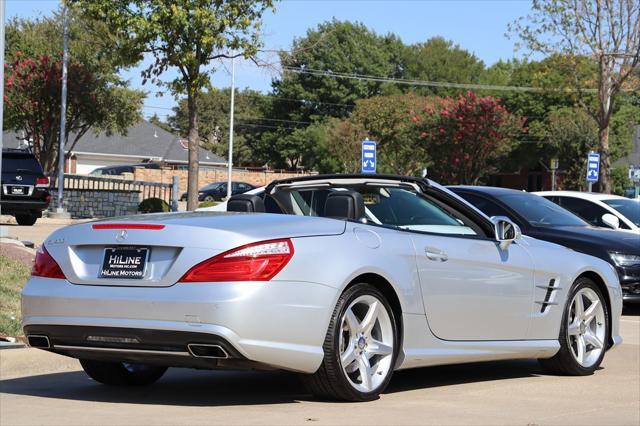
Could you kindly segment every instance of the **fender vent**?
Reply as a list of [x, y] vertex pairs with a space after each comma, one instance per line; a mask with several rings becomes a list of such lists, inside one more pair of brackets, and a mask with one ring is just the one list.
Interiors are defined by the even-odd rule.
[[543, 301], [538, 301], [534, 302], [541, 305], [540, 313], [544, 313], [547, 307], [552, 305], [556, 305], [559, 303], [550, 301], [551, 300], [553, 291], [560, 290], [563, 288], [556, 286], [556, 279], [551, 279], [547, 286], [541, 285], [537, 285], [536, 287], [541, 289], [546, 290], [545, 296]]

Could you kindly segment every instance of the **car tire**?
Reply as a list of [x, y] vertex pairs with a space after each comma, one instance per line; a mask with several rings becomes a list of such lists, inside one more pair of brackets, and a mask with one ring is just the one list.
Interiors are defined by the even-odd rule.
[[139, 364], [119, 362], [109, 362], [81, 359], [80, 362], [83, 369], [91, 378], [100, 383], [113, 386], [144, 386], [152, 384], [162, 377], [168, 367], [163, 367], [143, 364]]
[[[356, 402], [375, 400], [386, 387], [391, 379], [397, 358], [399, 338], [394, 313], [384, 295], [374, 287], [364, 283], [359, 283], [348, 288], [340, 297], [333, 312], [323, 346], [324, 358], [320, 367], [314, 374], [301, 376], [304, 384], [313, 395], [322, 399]], [[378, 310], [373, 322], [364, 323], [368, 316], [373, 316], [371, 309]], [[363, 371], [370, 371], [371, 375], [363, 376]]]
[[[574, 282], [565, 305], [559, 335], [560, 350], [552, 358], [539, 360], [542, 366], [550, 372], [562, 375], [580, 376], [591, 375], [598, 369], [604, 357], [609, 337], [609, 309], [600, 289], [591, 278], [581, 277]], [[585, 306], [585, 300], [590, 304]]]
[[18, 214], [16, 215], [15, 216], [16, 222], [21, 226], [31, 226], [35, 224], [37, 220], [37, 215], [33, 214]]
[[215, 200], [213, 196], [211, 195], [206, 195], [203, 200], [203, 201], [208, 202], [213, 202]]

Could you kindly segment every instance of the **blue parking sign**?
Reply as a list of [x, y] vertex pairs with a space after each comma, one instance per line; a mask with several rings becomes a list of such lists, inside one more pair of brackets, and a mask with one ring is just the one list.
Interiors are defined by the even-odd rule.
[[376, 147], [376, 141], [365, 140], [362, 142], [361, 169], [362, 173], [376, 173], [377, 162]]
[[600, 154], [595, 152], [591, 152], [588, 154], [587, 171], [587, 182], [597, 182], [599, 177], [600, 161]]

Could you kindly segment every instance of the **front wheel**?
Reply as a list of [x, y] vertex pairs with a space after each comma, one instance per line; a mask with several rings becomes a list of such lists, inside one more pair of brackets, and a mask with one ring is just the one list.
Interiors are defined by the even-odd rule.
[[379, 395], [386, 387], [391, 379], [398, 351], [398, 336], [396, 322], [392, 309], [383, 294], [375, 288], [367, 284], [356, 284], [345, 291], [339, 299], [333, 313], [323, 347], [324, 359], [318, 371], [311, 375], [303, 376], [303, 380], [311, 392], [317, 397], [345, 401], [367, 401], [377, 399]]
[[592, 374], [600, 365], [604, 357], [608, 336], [608, 307], [598, 286], [590, 278], [582, 277], [575, 282], [566, 304], [559, 336], [560, 348], [559, 352], [552, 358], [540, 360], [541, 364], [550, 371], [561, 374], [579, 376]]
[[90, 377], [98, 382], [108, 385], [117, 386], [142, 386], [149, 385], [160, 379], [167, 369], [167, 367], [154, 366], [150, 365], [121, 362], [109, 362], [81, 359], [80, 362], [83, 369]]

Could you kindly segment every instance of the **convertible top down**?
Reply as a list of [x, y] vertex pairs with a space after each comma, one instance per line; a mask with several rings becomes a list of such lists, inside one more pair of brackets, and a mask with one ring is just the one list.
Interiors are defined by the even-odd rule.
[[167, 367], [283, 369], [298, 372], [313, 393], [321, 397], [353, 401], [375, 399], [387, 386], [394, 370], [432, 365], [519, 358], [538, 358], [548, 369], [565, 374], [588, 375], [596, 371], [608, 349], [620, 343], [619, 328], [622, 300], [617, 274], [607, 262], [554, 244], [522, 236], [517, 226], [505, 217], [490, 218], [437, 183], [423, 179], [383, 175], [330, 175], [275, 181], [260, 195], [237, 195], [228, 202], [228, 211], [142, 215], [73, 225], [54, 232], [39, 250], [32, 276], [23, 291], [23, 323], [30, 345], [79, 359], [86, 372], [98, 382], [115, 385], [149, 384], [160, 378]]

